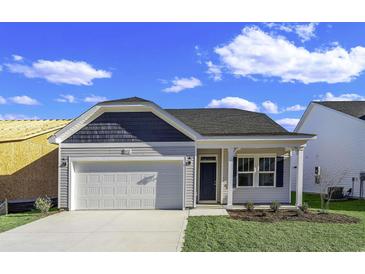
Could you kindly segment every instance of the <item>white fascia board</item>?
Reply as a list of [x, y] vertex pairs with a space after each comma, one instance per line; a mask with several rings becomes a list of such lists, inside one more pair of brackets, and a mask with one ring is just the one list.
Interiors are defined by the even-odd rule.
[[132, 143], [128, 142], [130, 143], [61, 143], [60, 146], [62, 148], [94, 148], [115, 147], [119, 147], [123, 148], [130, 147], [130, 148], [137, 147], [187, 147], [191, 147], [195, 146], [195, 142], [152, 142], [142, 143], [140, 142], [136, 143], [136, 142]]
[[317, 138], [315, 137], [317, 136], [297, 135], [273, 135], [269, 136], [263, 135], [256, 135], [254, 136], [207, 136], [199, 139], [196, 141], [203, 142], [225, 141], [306, 141]]
[[122, 156], [114, 157], [70, 157], [69, 160], [71, 162], [107, 162], [134, 161], [184, 161], [186, 157], [180, 156], [140, 156], [120, 155]]
[[217, 139], [213, 140], [197, 140], [197, 148], [292, 148], [305, 145], [309, 139], [249, 139], [225, 139], [227, 140], [221, 139]]
[[61, 143], [73, 134], [105, 112], [136, 112], [147, 111], [151, 112], [185, 134], [192, 139], [195, 140], [201, 137], [201, 135], [165, 111], [154, 104], [148, 103], [143, 103], [139, 104], [132, 104], [100, 105], [96, 105], [80, 116], [74, 120], [61, 130], [49, 139], [49, 142], [56, 143]]
[[255, 148], [259, 149], [274, 148], [283, 148], [287, 150], [302, 146], [305, 144], [301, 143], [297, 143], [293, 144], [293, 143], [289, 144], [289, 143], [276, 144], [272, 143], [273, 144], [247, 143], [240, 143], [236, 142], [238, 143], [215, 143], [198, 144], [197, 147], [199, 149], [210, 149], [217, 148], [215, 149], [226, 148], [249, 149], [253, 149]]
[[81, 128], [82, 128], [83, 124], [90, 117], [99, 110], [99, 106], [95, 105], [95, 106], [91, 108], [81, 115], [73, 120], [67, 125], [48, 139], [50, 143], [55, 143], [59, 144], [66, 139], [71, 135], [70, 132], [75, 132]]
[[294, 132], [298, 133], [300, 129], [300, 128], [307, 116], [309, 114], [313, 107], [314, 104], [315, 103], [311, 102], [306, 109], [301, 118], [296, 126], [294, 130]]

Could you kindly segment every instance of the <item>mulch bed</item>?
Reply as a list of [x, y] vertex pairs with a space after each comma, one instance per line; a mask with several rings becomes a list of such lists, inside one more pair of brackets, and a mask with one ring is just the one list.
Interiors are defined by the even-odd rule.
[[359, 219], [354, 217], [340, 214], [328, 213], [321, 213], [313, 211], [310, 211], [306, 213], [299, 213], [295, 210], [283, 210], [276, 212], [269, 210], [256, 210], [252, 211], [242, 210], [227, 210], [229, 214], [232, 219], [247, 221], [269, 222], [292, 221], [302, 221], [324, 223], [336, 223], [349, 224], [358, 223], [361, 221]]

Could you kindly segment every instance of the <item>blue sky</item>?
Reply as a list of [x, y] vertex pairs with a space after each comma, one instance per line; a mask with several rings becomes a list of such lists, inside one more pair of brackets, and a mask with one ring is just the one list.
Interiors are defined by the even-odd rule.
[[57, 24], [45, 23], [1, 23], [0, 31], [0, 119], [21, 119], [28, 118], [51, 119], [74, 118], [99, 100], [137, 96], [152, 100], [164, 108], [233, 107], [264, 112], [287, 128], [291, 130], [311, 100], [365, 100], [364, 84], [365, 52], [365, 24], [357, 23], [149, 23], [61, 23]]

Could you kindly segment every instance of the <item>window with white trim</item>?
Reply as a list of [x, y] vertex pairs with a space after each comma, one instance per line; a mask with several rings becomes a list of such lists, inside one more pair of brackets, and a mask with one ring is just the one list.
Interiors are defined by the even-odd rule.
[[274, 187], [276, 183], [276, 156], [266, 155], [252, 155], [247, 156], [237, 156], [237, 187]]
[[259, 160], [259, 167], [258, 171], [259, 175], [258, 185], [261, 186], [274, 186], [275, 184], [275, 180], [276, 162], [276, 158], [274, 157], [260, 157]]
[[237, 176], [238, 176], [237, 180], [237, 184], [239, 187], [246, 186], [253, 186], [255, 168], [254, 165], [254, 158], [252, 157], [245, 157], [241, 158], [238, 158], [237, 161], [238, 166], [237, 169]]

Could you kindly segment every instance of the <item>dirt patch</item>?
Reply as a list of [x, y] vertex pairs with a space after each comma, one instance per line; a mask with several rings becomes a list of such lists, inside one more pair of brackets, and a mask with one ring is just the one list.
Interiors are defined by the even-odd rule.
[[252, 211], [242, 210], [227, 210], [231, 218], [238, 220], [249, 221], [268, 222], [291, 221], [302, 221], [324, 223], [340, 223], [347, 224], [358, 223], [361, 221], [357, 218], [341, 214], [327, 213], [325, 214], [317, 212], [312, 211], [305, 213], [301, 213], [295, 210], [279, 210], [278, 212], [274, 212], [270, 210], [256, 210]]

